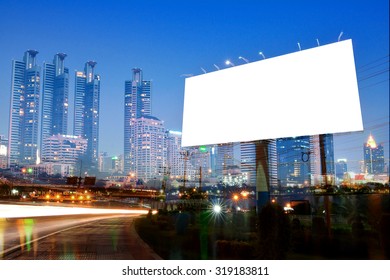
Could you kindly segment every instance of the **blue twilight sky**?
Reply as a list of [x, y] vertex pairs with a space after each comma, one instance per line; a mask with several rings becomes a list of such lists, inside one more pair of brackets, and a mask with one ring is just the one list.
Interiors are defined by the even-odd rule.
[[[258, 0], [220, 1], [167, 1], [152, 0], [136, 1], [129, 0], [119, 1], [24, 1], [0, 0], [0, 134], [8, 135], [11, 65], [11, 59], [22, 59], [24, 51], [31, 49], [39, 50], [38, 62], [51, 61], [56, 53], [61, 52], [68, 54], [65, 63], [72, 73], [70, 83], [70, 95], [71, 113], [73, 112], [74, 70], [82, 70], [86, 61], [97, 60], [96, 72], [101, 75], [100, 149], [113, 155], [123, 153], [124, 81], [131, 79], [131, 68], [138, 67], [143, 69], [144, 79], [153, 81], [152, 105], [153, 115], [163, 120], [167, 129], [181, 130], [185, 74], [202, 74], [201, 67], [209, 71], [216, 70], [213, 64], [223, 68], [225, 59], [230, 59], [237, 65], [245, 62], [237, 57], [242, 56], [252, 61], [260, 60], [259, 51], [269, 58], [297, 51], [299, 42], [302, 49], [316, 47], [318, 38], [321, 45], [338, 41], [339, 33], [343, 32], [341, 39], [353, 39], [361, 103], [365, 132], [335, 135], [335, 158], [348, 158], [350, 168], [356, 171], [363, 156], [363, 144], [371, 131], [376, 140], [384, 145], [386, 158], [388, 163], [389, 144], [389, 0], [351, 1], [330, 0], [322, 1], [264, 1]], [[329, 114], [339, 114], [341, 119], [344, 112], [335, 112], [329, 107]], [[69, 131], [71, 135], [73, 125], [71, 117]]]

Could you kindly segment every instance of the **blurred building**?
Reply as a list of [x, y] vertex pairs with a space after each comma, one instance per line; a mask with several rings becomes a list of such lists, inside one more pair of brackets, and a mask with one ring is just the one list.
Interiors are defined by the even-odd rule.
[[303, 136], [301, 137], [283, 138], [277, 139], [278, 177], [281, 186], [285, 187], [300, 186], [309, 186], [311, 178], [310, 168], [311, 164], [310, 151], [311, 136]]
[[87, 152], [87, 140], [80, 137], [80, 136], [61, 135], [57, 134], [44, 139], [43, 145], [42, 156], [42, 163], [54, 163], [74, 165], [76, 167], [80, 162], [80, 161]]
[[234, 148], [233, 143], [228, 143], [226, 144], [219, 144], [215, 146], [216, 150], [216, 160], [215, 173], [217, 177], [220, 177], [227, 174], [229, 169], [230, 168], [235, 165], [234, 150]]
[[111, 156], [107, 154], [109, 153], [104, 152], [100, 154], [99, 159], [99, 171], [102, 172], [112, 174], [121, 174], [123, 169], [122, 164], [122, 156]]
[[365, 173], [372, 174], [380, 174], [385, 172], [385, 167], [384, 150], [382, 145], [376, 143], [372, 135], [370, 134], [368, 139], [366, 143], [365, 142], [363, 147], [364, 155], [364, 169]]
[[[318, 135], [311, 136], [310, 145], [310, 162], [311, 184], [313, 186], [319, 185], [323, 185], [327, 184], [330, 185], [335, 183], [335, 168], [334, 153], [333, 134], [323, 134], [322, 138]], [[321, 149], [323, 149], [324, 159], [321, 158]], [[324, 162], [324, 166], [322, 166], [322, 161]], [[322, 172], [325, 171], [325, 174]]]
[[169, 130], [166, 133], [167, 158], [168, 173], [170, 177], [175, 178], [181, 178], [184, 173], [184, 165], [183, 154], [184, 150], [181, 146], [181, 132]]
[[7, 154], [8, 140], [4, 135], [0, 135], [0, 169], [6, 169], [7, 167]]
[[344, 178], [344, 175], [347, 171], [348, 173], [347, 163], [347, 159], [337, 159], [337, 160], [335, 164], [335, 171], [336, 179], [340, 181], [341, 180]]

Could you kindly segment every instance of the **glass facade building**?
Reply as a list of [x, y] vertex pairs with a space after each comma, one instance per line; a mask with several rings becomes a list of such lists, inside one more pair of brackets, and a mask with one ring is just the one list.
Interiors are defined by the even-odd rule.
[[[68, 101], [69, 89], [69, 69], [64, 66], [64, 60], [67, 54], [59, 53], [54, 56], [53, 63], [44, 63], [43, 70], [42, 102], [41, 131], [41, 147], [47, 137], [58, 134], [63, 135], [69, 134], [67, 133], [68, 121], [68, 109], [69, 105]], [[44, 150], [42, 146], [40, 150]]]
[[366, 143], [364, 143], [364, 148], [363, 146], [364, 154], [364, 172], [370, 174], [380, 174], [385, 172], [385, 167], [384, 150], [382, 145], [381, 144], [377, 144], [372, 135], [370, 135]]
[[152, 112], [151, 103], [151, 81], [143, 81], [143, 74], [142, 70], [138, 68], [134, 68], [132, 71], [132, 80], [128, 81], [125, 81], [125, 96], [124, 119], [124, 156], [125, 160], [124, 165], [124, 171], [126, 175], [130, 172], [135, 172], [135, 154], [136, 150], [135, 127], [136, 119], [146, 116], [150, 116]]
[[88, 61], [85, 65], [84, 72], [76, 71], [75, 74], [75, 88], [74, 111], [74, 136], [80, 136], [87, 140], [87, 148], [85, 156], [85, 167], [90, 170], [98, 168], [99, 144], [99, 123], [100, 101], [100, 75], [94, 74], [94, 69], [97, 63], [93, 61]]
[[31, 50], [27, 50], [24, 55], [23, 61], [14, 60], [12, 63], [11, 86], [10, 115], [9, 130], [8, 165], [12, 167], [29, 164], [35, 164], [37, 160], [38, 146], [38, 130], [40, 102], [40, 68], [36, 62], [36, 56], [39, 51]]

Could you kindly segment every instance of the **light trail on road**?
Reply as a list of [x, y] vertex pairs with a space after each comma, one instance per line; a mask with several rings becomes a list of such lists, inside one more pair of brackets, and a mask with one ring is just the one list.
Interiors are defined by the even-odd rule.
[[44, 206], [17, 205], [4, 204], [0, 204], [0, 218], [13, 218], [36, 217], [53, 216], [66, 215], [89, 214], [146, 214], [150, 211], [147, 209], [110, 209], [78, 207]]

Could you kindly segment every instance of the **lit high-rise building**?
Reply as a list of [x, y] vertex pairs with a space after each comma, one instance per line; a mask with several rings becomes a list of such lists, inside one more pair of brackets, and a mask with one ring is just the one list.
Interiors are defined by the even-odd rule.
[[245, 174], [247, 178], [247, 184], [251, 186], [255, 186], [256, 184], [256, 148], [254, 143], [252, 142], [246, 142], [240, 144], [241, 162], [241, 170], [242, 174]]
[[[240, 143], [241, 163], [241, 172], [243, 176], [247, 178], [247, 184], [251, 186], [256, 186], [257, 180], [256, 159], [256, 141], [252, 142], [246, 142]], [[277, 157], [276, 140], [272, 139], [264, 140], [267, 146], [268, 154], [267, 153], [268, 176], [269, 182], [268, 182], [270, 186], [277, 186]]]
[[137, 179], [142, 179], [145, 183], [151, 179], [160, 179], [165, 175], [167, 170], [165, 138], [165, 129], [162, 121], [155, 117], [151, 116], [142, 116], [142, 117], [135, 119], [133, 124], [134, 128], [135, 149], [134, 164], [135, 167], [133, 171]]
[[381, 144], [377, 144], [372, 135], [370, 134], [368, 139], [363, 148], [364, 150], [364, 168], [366, 173], [373, 174], [380, 174], [385, 172], [385, 168], [384, 151], [383, 147]]
[[342, 180], [344, 177], [344, 175], [347, 171], [348, 173], [347, 163], [347, 159], [337, 159], [336, 163], [335, 164], [335, 173], [336, 177], [338, 180]]
[[166, 134], [167, 160], [168, 172], [170, 176], [175, 177], [182, 177], [184, 173], [184, 164], [183, 155], [182, 155], [184, 151], [181, 146], [181, 132], [173, 131], [167, 131]]
[[74, 135], [83, 137], [88, 141], [87, 150], [85, 157], [87, 169], [97, 169], [98, 165], [99, 147], [99, 118], [100, 96], [100, 76], [94, 73], [94, 69], [97, 63], [93, 61], [88, 61], [85, 65], [84, 72], [76, 71], [75, 76], [75, 94], [74, 107], [75, 105], [74, 114]]
[[43, 70], [42, 102], [41, 133], [41, 150], [43, 149], [42, 145], [45, 139], [53, 135], [59, 134], [63, 135], [67, 135], [68, 119], [68, 114], [69, 76], [69, 69], [64, 66], [64, 60], [67, 54], [59, 53], [55, 55], [52, 63], [44, 63]]
[[303, 136], [301, 137], [283, 138], [277, 139], [278, 174], [278, 178], [282, 187], [301, 186], [308, 186], [310, 183], [310, 158], [309, 154], [310, 150], [310, 136]]
[[77, 166], [79, 159], [86, 153], [87, 149], [87, 140], [77, 136], [64, 135], [56, 134], [58, 135], [53, 135], [44, 139], [43, 143], [42, 158], [43, 163], [52, 163], [69, 164], [75, 166]]
[[232, 168], [235, 164], [234, 152], [234, 148], [233, 143], [228, 143], [226, 144], [218, 144], [216, 147], [216, 154], [217, 152], [216, 161], [216, 174], [217, 176], [221, 176], [226, 175], [226, 174], [230, 168]]
[[4, 135], [0, 135], [0, 169], [4, 169], [7, 168], [7, 154], [8, 140]]
[[124, 157], [125, 161], [124, 166], [124, 170], [125, 174], [135, 171], [135, 154], [136, 148], [135, 127], [136, 119], [145, 116], [151, 115], [151, 82], [143, 80], [142, 70], [138, 68], [131, 69], [133, 73], [131, 81], [125, 81], [125, 91], [124, 124]]
[[12, 65], [11, 92], [10, 113], [9, 132], [8, 165], [11, 167], [30, 164], [35, 164], [37, 160], [38, 146], [38, 130], [40, 99], [40, 68], [36, 62], [36, 56], [39, 52], [31, 49], [25, 52], [23, 61], [13, 60]]
[[[333, 134], [326, 134], [321, 137], [319, 135], [311, 136], [310, 147], [310, 161], [311, 185], [328, 184], [334, 184], [335, 174], [334, 148], [333, 139]], [[323, 149], [324, 159], [321, 158], [321, 151], [322, 147]], [[322, 162], [326, 165], [322, 168]], [[323, 139], [323, 143], [321, 145], [321, 138]], [[325, 170], [326, 174], [322, 174]]]

